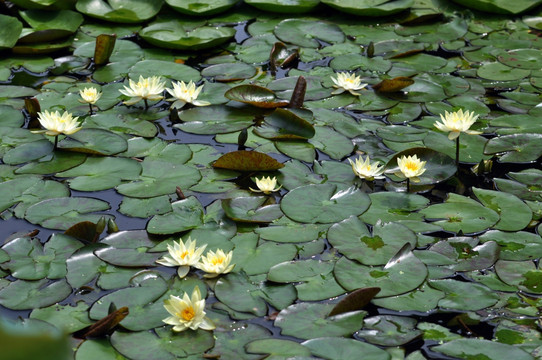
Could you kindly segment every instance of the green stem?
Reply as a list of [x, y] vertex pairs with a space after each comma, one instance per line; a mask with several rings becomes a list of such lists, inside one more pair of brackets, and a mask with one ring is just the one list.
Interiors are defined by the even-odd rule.
[[89, 115], [92, 115], [93, 113], [92, 106], [93, 105], [89, 103], [89, 107], [90, 111], [89, 109]]
[[459, 168], [459, 135], [456, 139], [456, 167]]
[[58, 139], [58, 135], [55, 135], [55, 138], [53, 150], [56, 150], [57, 149]]
[[408, 178], [406, 179], [407, 183], [407, 193], [411, 192], [410, 191], [410, 178]]
[[149, 106], [148, 107], [148, 102], [146, 98], [144, 100], [145, 106], [145, 110], [147, 110]]

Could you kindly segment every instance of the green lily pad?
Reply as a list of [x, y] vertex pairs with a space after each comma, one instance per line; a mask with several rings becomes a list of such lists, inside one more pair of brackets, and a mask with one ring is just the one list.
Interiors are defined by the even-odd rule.
[[197, 228], [203, 224], [204, 209], [198, 200], [195, 197], [191, 196], [188, 198], [171, 203], [170, 207], [172, 211], [162, 215], [154, 216], [147, 225], [147, 231], [151, 234], [171, 234]]
[[486, 359], [503, 360], [512, 358], [518, 360], [533, 360], [534, 358], [529, 354], [523, 350], [515, 346], [494, 341], [491, 341], [483, 339], [456, 339], [441, 345], [435, 346], [430, 349], [453, 357], [457, 357], [461, 359], [475, 359], [473, 358]]
[[530, 75], [531, 70], [512, 67], [503, 64], [498, 62], [494, 62], [483, 64], [477, 71], [477, 75], [484, 79], [501, 81], [518, 80], [522, 79]]
[[149, 19], [157, 14], [163, 4], [163, 0], [151, 0], [143, 2], [135, 0], [128, 0], [121, 2], [112, 0], [108, 1], [100, 0], [82, 0], [76, 2], [76, 9], [80, 12], [88, 16], [102, 20], [120, 23], [139, 23]]
[[500, 135], [511, 135], [519, 133], [542, 133], [542, 125], [537, 122], [535, 116], [524, 114], [517, 114], [515, 115], [506, 115], [500, 116], [490, 121], [490, 125], [497, 128], [496, 133]]
[[290, 340], [276, 339], [262, 339], [258, 340], [255, 340], [247, 344], [245, 348], [248, 353], [255, 354], [268, 354], [267, 359], [273, 359], [299, 357], [308, 357], [311, 355], [311, 351], [298, 343]]
[[64, 171], [82, 164], [86, 160], [86, 155], [78, 153], [70, 153], [57, 151], [48, 156], [41, 158], [36, 161], [26, 164], [16, 170], [16, 174], [39, 174], [43, 175], [48, 174], [52, 174]]
[[436, 308], [440, 299], [441, 299], [445, 296], [444, 292], [435, 289], [431, 287], [426, 283], [424, 283], [418, 289], [399, 295], [388, 297], [373, 299], [372, 303], [377, 306], [386, 308], [397, 311], [412, 311], [427, 312]]
[[220, 357], [233, 359], [239, 357], [239, 354], [243, 354], [243, 358], [247, 360], [253, 360], [260, 359], [262, 355], [253, 355], [245, 353], [245, 346], [255, 340], [259, 340], [272, 337], [268, 329], [258, 325], [249, 323], [240, 323], [235, 325], [231, 325], [229, 329], [224, 329], [230, 331], [215, 331], [214, 335], [216, 338], [214, 347], [209, 356], [220, 355]]
[[103, 360], [114, 360], [118, 359], [120, 355], [112, 346], [109, 339], [93, 339], [84, 341], [77, 349], [74, 357], [78, 360], [91, 360], [98, 356]]
[[[488, 140], [481, 136], [465, 134], [466, 135], [460, 135], [459, 156], [460, 162], [475, 164], [481, 162], [479, 161], [490, 159], [489, 155], [484, 154], [484, 148]], [[455, 158], [456, 145], [454, 141], [449, 140], [445, 134], [438, 133], [431, 130], [423, 140], [423, 144], [429, 148], [449, 156], [450, 157]]]
[[315, 136], [308, 141], [316, 148], [320, 150], [334, 159], [339, 160], [352, 153], [354, 145], [349, 138], [341, 134], [326, 126], [317, 126], [315, 129]]
[[287, 19], [282, 21], [275, 27], [274, 32], [279, 39], [285, 42], [304, 47], [313, 48], [319, 47], [319, 43], [317, 39], [330, 43], [335, 44], [344, 42], [345, 38], [344, 34], [337, 25], [320, 21], [315, 21], [299, 19]]
[[99, 249], [105, 245], [99, 244], [92, 244], [84, 247], [73, 253], [71, 257], [67, 259], [66, 264], [67, 273], [66, 278], [69, 284], [74, 288], [78, 288], [91, 281], [100, 273], [99, 269], [105, 267], [106, 263], [101, 260], [94, 254], [94, 250]]
[[484, 206], [493, 210], [499, 214], [500, 220], [492, 227], [496, 229], [507, 231], [518, 231], [524, 229], [531, 222], [532, 216], [532, 211], [525, 203], [514, 195], [492, 190], [481, 189], [473, 187], [472, 189], [476, 197], [481, 201]]
[[252, 125], [255, 114], [245, 110], [224, 106], [208, 106], [204, 107], [198, 107], [181, 111], [178, 116], [184, 122], [173, 126], [186, 132], [198, 134], [207, 134], [228, 133], [238, 131], [246, 128]]
[[417, 212], [417, 210], [423, 209], [429, 204], [429, 200], [421, 195], [398, 192], [377, 192], [369, 194], [371, 201], [371, 205], [367, 211], [361, 215], [361, 219], [365, 222], [372, 225], [376, 224], [380, 220], [384, 222], [407, 220], [423, 220], [423, 215]]
[[284, 285], [268, 284], [264, 282], [259, 282], [250, 278], [243, 274], [233, 273], [222, 277], [218, 280], [215, 286], [215, 293], [217, 298], [222, 302], [237, 311], [249, 312], [261, 317], [267, 313], [267, 308], [266, 301], [278, 309], [282, 309], [294, 302], [296, 295], [295, 290], [291, 284]]
[[160, 258], [161, 254], [148, 252], [147, 250], [154, 247], [156, 243], [150, 240], [147, 233], [142, 231], [129, 231], [115, 232], [99, 242], [110, 246], [94, 250], [95, 255], [102, 260], [110, 264], [118, 266], [134, 267], [141, 266], [154, 266], [157, 259]]
[[517, 2], [511, 3], [504, 0], [472, 0], [474, 1], [466, 0], [452, 0], [455, 2], [464, 6], [478, 10], [492, 13], [507, 14], [518, 14], [522, 13], [539, 5], [542, 1], [538, 0], [531, 1], [527, 0], [520, 0]]
[[528, 293], [541, 294], [542, 292], [542, 288], [541, 284], [542, 270], [537, 269], [532, 261], [515, 261], [499, 260], [495, 265], [495, 269], [498, 276], [502, 281], [509, 285], [515, 286], [519, 289]]
[[427, 275], [427, 267], [409, 250], [409, 246], [405, 246], [383, 267], [366, 266], [350, 260], [345, 257], [338, 260], [335, 266], [334, 271], [335, 277], [341, 286], [350, 291], [360, 288], [375, 287], [381, 288], [381, 292], [375, 296], [379, 298], [401, 294], [416, 289], [425, 279]]
[[281, 202], [281, 208], [285, 215], [294, 220], [305, 223], [330, 223], [340, 221], [351, 215], [360, 215], [370, 206], [370, 198], [364, 193], [352, 187], [338, 192], [335, 185], [329, 184], [322, 184], [320, 185], [309, 185], [296, 188], [285, 195]]
[[235, 30], [228, 27], [217, 27], [205, 26], [202, 24], [195, 25], [175, 18], [159, 19], [151, 23], [140, 31], [139, 34], [146, 42], [159, 47], [178, 50], [198, 50], [212, 48], [222, 44], [227, 41], [235, 35]]
[[284, 223], [277, 221], [269, 226], [255, 229], [255, 231], [262, 239], [283, 243], [289, 243], [306, 242], [318, 239], [325, 231], [328, 227], [328, 224], [320, 225], [322, 224], [302, 224], [290, 221], [287, 217], [282, 219], [287, 221]]
[[71, 287], [67, 283], [64, 279], [50, 283], [46, 278], [41, 280], [31, 281], [18, 280], [11, 282], [0, 290], [0, 305], [13, 310], [28, 310], [46, 307], [61, 301], [70, 295], [72, 291]]
[[240, 234], [231, 239], [235, 246], [232, 261], [235, 265], [235, 270], [238, 271], [242, 270], [248, 275], [266, 274], [271, 267], [284, 261], [292, 260], [297, 254], [296, 246], [292, 244], [278, 244], [274, 242], [259, 241], [258, 235], [250, 232], [245, 234]]
[[330, 261], [322, 261], [309, 259], [307, 260], [299, 260], [281, 263], [274, 266], [270, 269], [267, 277], [270, 281], [282, 283], [293, 283], [304, 282], [295, 286], [299, 299], [306, 301], [316, 301], [331, 298], [343, 294], [345, 291], [337, 282], [334, 278], [333, 273], [334, 262]]
[[53, 150], [53, 145], [50, 141], [46, 139], [42, 139], [42, 140], [26, 143], [20, 145], [10, 150], [5, 153], [3, 158], [3, 162], [9, 165], [15, 165], [24, 163], [32, 161], [43, 157], [50, 154]]
[[[210, 66], [202, 70], [201, 75], [208, 77], [214, 77], [215, 81], [228, 82], [251, 78], [257, 73], [257, 69], [249, 64], [239, 63], [227, 63], [223, 64], [218, 64]], [[247, 89], [243, 88], [238, 90], [236, 95], [242, 97], [246, 96], [250, 97], [255, 95], [250, 94], [255, 90], [251, 89], [248, 94], [244, 94]], [[231, 90], [231, 89], [224, 95], [229, 98], [231, 98], [227, 95]], [[244, 86], [250, 86], [249, 84]]]
[[19, 40], [24, 43], [41, 42], [50, 42], [70, 35], [76, 32], [83, 21], [83, 16], [76, 12], [68, 10], [63, 10], [55, 12], [38, 10], [19, 11], [21, 18], [32, 28], [24, 30]]
[[13, 47], [17, 42], [21, 33], [23, 26], [21, 22], [14, 17], [0, 14], [0, 29], [2, 29], [0, 32], [0, 49], [8, 49]]
[[439, 302], [439, 307], [445, 309], [470, 310], [474, 311], [483, 309], [494, 305], [499, 299], [499, 295], [493, 292], [487, 287], [477, 283], [465, 282], [449, 279], [444, 279], [442, 280], [429, 280], [430, 286], [442, 291], [446, 294]]
[[326, 336], [348, 336], [361, 328], [363, 320], [367, 312], [363, 311], [357, 311], [336, 315], [332, 317], [326, 317], [328, 313], [332, 310], [334, 304], [308, 303], [298, 303], [290, 306], [280, 312], [276, 318], [275, 325], [281, 328], [281, 334], [303, 339], [311, 339]]
[[499, 161], [502, 162], [526, 163], [536, 161], [542, 154], [542, 148], [541, 144], [542, 134], [514, 134], [491, 138], [486, 144], [484, 151], [485, 154], [503, 154], [499, 156]]
[[283, 215], [280, 206], [276, 204], [269, 205], [265, 205], [268, 198], [265, 196], [253, 196], [249, 197], [240, 197], [229, 199], [222, 199], [222, 207], [226, 215], [231, 219], [235, 221], [253, 223], [269, 223], [277, 219]]
[[[416, 252], [417, 256], [428, 265], [447, 265], [447, 267], [458, 271], [482, 270], [490, 267], [497, 261], [499, 254], [499, 247], [497, 243], [493, 242], [486, 242], [478, 246], [477, 239], [466, 237], [454, 237], [433, 244], [427, 251], [421, 252]], [[434, 255], [443, 255], [441, 257]]]
[[435, 221], [435, 224], [440, 226], [447, 231], [457, 232], [461, 231], [465, 234], [479, 232], [488, 229], [498, 222], [500, 218], [498, 214], [494, 211], [469, 198], [458, 195], [450, 192], [448, 198], [444, 203], [432, 205], [420, 211], [427, 219], [444, 219]]
[[411, 0], [399, 0], [395, 1], [379, 0], [359, 0], [361, 1], [353, 0], [322, 0], [323, 3], [348, 14], [352, 14], [362, 16], [385, 16], [394, 14], [405, 10], [411, 7], [415, 1]]
[[319, 4], [321, 0], [293, 0], [285, 2], [281, 0], [246, 0], [245, 3], [249, 4], [254, 7], [261, 10], [280, 13], [295, 14], [309, 12]]
[[35, 238], [21, 237], [13, 240], [4, 245], [2, 248], [9, 256], [9, 261], [3, 263], [1, 268], [9, 269], [11, 275], [19, 279], [28, 280], [37, 280], [45, 278], [52, 279], [59, 279], [66, 276], [66, 269], [65, 262], [75, 251], [83, 246], [83, 244], [66, 235], [59, 234], [55, 234], [43, 245]]
[[538, 235], [524, 231], [510, 232], [506, 232], [498, 230], [492, 230], [485, 233], [478, 238], [483, 242], [492, 241], [498, 243], [500, 248], [499, 259], [520, 261], [525, 260], [530, 260], [542, 257], [542, 238]]
[[72, 333], [82, 329], [88, 326], [92, 323], [88, 316], [88, 310], [89, 306], [82, 301], [80, 301], [75, 306], [55, 304], [45, 308], [35, 309], [30, 313], [30, 318], [42, 320], [54, 325], [67, 333]]
[[139, 360], [149, 359], [162, 360], [172, 360], [191, 355], [201, 354], [212, 347], [214, 342], [213, 336], [211, 332], [203, 330], [189, 331], [185, 331], [181, 333], [174, 333], [166, 328], [162, 327], [156, 329], [156, 333], [148, 331], [136, 332], [115, 332], [111, 337], [111, 345], [120, 353], [130, 359]]
[[265, 117], [263, 123], [259, 126], [255, 127], [253, 131], [260, 136], [267, 139], [279, 140], [300, 139], [309, 139], [313, 137], [315, 133], [314, 127], [307, 121], [290, 111], [283, 109], [277, 109], [270, 115]]
[[358, 340], [336, 337], [321, 337], [308, 340], [302, 343], [302, 345], [310, 349], [311, 353], [316, 356], [333, 360], [352, 359], [357, 357], [361, 354], [368, 359], [377, 360], [388, 360], [391, 358], [388, 352], [373, 345]]
[[62, 149], [71, 151], [78, 152], [102, 155], [111, 155], [119, 153], [127, 149], [127, 144], [125, 139], [118, 135], [108, 131], [100, 129], [82, 129], [59, 142], [58, 147]]
[[236, 4], [239, 0], [187, 0], [164, 0], [167, 4], [177, 11], [183, 14], [200, 16], [204, 16], [213, 15], [223, 12], [227, 10]]
[[416, 320], [412, 318], [390, 315], [381, 315], [364, 319], [364, 327], [355, 334], [366, 341], [373, 344], [384, 346], [396, 346], [403, 345], [422, 335], [423, 331], [415, 329], [416, 324]]
[[540, 50], [536, 49], [518, 49], [509, 51], [505, 54], [497, 56], [498, 61], [506, 65], [516, 68], [528, 69], [535, 70], [540, 69], [539, 59], [541, 54]]
[[[66, 230], [75, 224], [84, 221], [88, 221], [96, 223], [103, 215], [99, 214], [88, 214], [92, 212], [108, 210], [110, 207], [109, 203], [97, 199], [84, 197], [60, 197], [41, 201], [31, 206], [26, 210], [25, 219], [30, 222], [35, 224], [39, 224], [44, 227], [49, 228]], [[106, 217], [110, 217], [108, 214]]]
[[127, 196], [139, 198], [148, 198], [175, 193], [177, 186], [182, 189], [186, 189], [195, 184], [201, 177], [200, 172], [193, 167], [159, 160], [150, 159], [146, 159], [141, 163], [142, 171], [138, 180], [128, 183], [121, 184], [116, 187], [117, 191], [122, 194]]
[[362, 264], [367, 265], [382, 265], [387, 263], [389, 259], [395, 255], [405, 244], [409, 243], [413, 249], [416, 246], [417, 238], [413, 232], [403, 225], [395, 223], [383, 223], [380, 221], [373, 225], [372, 235], [368, 230], [366, 225], [356, 217], [352, 216], [347, 219], [335, 224], [331, 226], [328, 232], [328, 239], [331, 245], [348, 258], [352, 260], [356, 260]]
[[82, 191], [97, 191], [112, 188], [120, 184], [125, 180], [134, 180], [138, 179], [141, 169], [141, 165], [136, 161], [132, 159], [114, 158], [102, 158], [90, 157], [82, 164], [63, 172], [57, 173], [56, 176], [61, 177], [72, 177], [68, 181], [71, 189]]
[[239, 85], [228, 90], [224, 95], [228, 99], [253, 105], [254, 106], [262, 108], [270, 108], [283, 107], [288, 105], [289, 101], [283, 101], [278, 99], [273, 91], [264, 87], [253, 85]]

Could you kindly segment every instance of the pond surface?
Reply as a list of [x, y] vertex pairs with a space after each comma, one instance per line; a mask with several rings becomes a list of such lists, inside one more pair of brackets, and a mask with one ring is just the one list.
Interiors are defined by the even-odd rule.
[[[125, 0], [125, 8], [90, 6], [103, 1], [57, 1], [48, 7], [36, 0], [4, 4], [0, 24], [9, 30], [0, 44], [3, 54], [0, 76], [0, 209], [2, 217], [0, 259], [0, 335], [9, 351], [28, 358], [50, 345], [50, 359], [60, 359], [63, 341], [69, 343], [74, 359], [357, 359], [533, 359], [541, 357], [540, 315], [542, 287], [540, 220], [542, 216], [542, 130], [540, 8], [495, 0], [496, 15], [475, 10], [491, 10], [481, 1], [473, 1], [472, 10], [448, 1], [299, 1], [159, 1]], [[220, 250], [232, 254], [233, 270], [208, 278], [204, 266], [194, 264], [182, 279], [177, 268], [159, 265], [178, 240], [205, 245], [204, 256]], [[169, 316], [163, 301], [193, 293], [196, 286], [205, 300], [205, 313], [216, 329], [175, 331], [162, 321]], [[171, 107], [170, 93], [161, 89], [160, 99], [123, 104], [131, 98], [119, 92], [150, 76], [159, 76], [169, 90], [177, 80], [202, 86], [201, 94], [177, 109]], [[57, 137], [31, 132], [42, 128], [33, 108], [37, 102], [41, 111], [66, 111], [77, 117], [82, 130]], [[476, 120], [462, 129], [457, 141], [434, 125], [457, 110], [468, 111]], [[95, 51], [98, 35], [116, 33], [115, 45], [105, 42], [97, 47], [113, 47], [108, 62], [95, 64], [105, 52]], [[398, 162], [414, 154], [423, 162], [411, 165], [420, 172], [406, 180]], [[80, 101], [80, 90], [92, 86], [103, 94], [92, 107]], [[365, 178], [349, 164], [369, 156], [372, 175]], [[16, 347], [9, 336], [22, 327], [28, 332], [22, 343], [37, 345]], [[278, 181], [268, 189], [257, 183], [265, 176]]]

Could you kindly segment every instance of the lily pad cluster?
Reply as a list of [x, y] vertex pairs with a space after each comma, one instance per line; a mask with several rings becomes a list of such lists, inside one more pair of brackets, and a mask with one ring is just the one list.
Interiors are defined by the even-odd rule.
[[[542, 231], [542, 157], [540, 29], [537, 1], [319, 1], [193, 1], [17, 0], [8, 15], [0, 15], [0, 47], [13, 55], [0, 60], [0, 213], [4, 223], [0, 251], [0, 308], [22, 316], [13, 325], [69, 334], [76, 359], [163, 359], [358, 358], [360, 353], [370, 359], [416, 359], [448, 357], [467, 359], [533, 359], [541, 357], [540, 315]], [[203, 255], [232, 252], [231, 267], [214, 279], [195, 268], [183, 277], [160, 261], [179, 239], [190, 238], [206, 248]], [[176, 332], [162, 320], [170, 316], [163, 301], [195, 292], [196, 287], [208, 301], [204, 312], [217, 329]], [[39, 128], [38, 111], [68, 112], [79, 119], [80, 131], [56, 137], [31, 132]], [[435, 126], [443, 114], [460, 111], [478, 115], [471, 129], [451, 138]], [[126, 88], [154, 75], [165, 85], [145, 104], [127, 101]], [[418, 181], [405, 186], [398, 172], [403, 157], [415, 157], [423, 164]], [[361, 155], [384, 170], [372, 179], [362, 180], [349, 163]], [[192, 88], [190, 102], [170, 109], [163, 87]], [[102, 95], [91, 105], [81, 102], [81, 92], [90, 86]], [[257, 179], [269, 179], [273, 191], [254, 193]], [[337, 91], [341, 80], [354, 79], [356, 91]], [[513, 16], [531, 10], [528, 17]], [[479, 10], [506, 14], [489, 15]]]

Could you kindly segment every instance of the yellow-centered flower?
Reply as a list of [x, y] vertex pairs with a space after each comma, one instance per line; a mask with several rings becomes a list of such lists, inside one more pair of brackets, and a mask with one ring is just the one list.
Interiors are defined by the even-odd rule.
[[473, 135], [479, 134], [483, 133], [478, 131], [470, 130], [469, 129], [477, 120], [479, 115], [474, 115], [474, 112], [465, 111], [464, 113], [462, 109], [458, 110], [458, 111], [450, 113], [445, 110], [445, 117], [440, 113], [441, 121], [443, 122], [436, 121], [434, 124], [435, 127], [444, 132], [449, 132], [448, 137], [451, 141], [452, 140], [456, 139], [460, 134], [462, 132]]
[[172, 330], [178, 332], [183, 331], [189, 328], [193, 330], [200, 328], [204, 330], [212, 330], [216, 327], [210, 319], [205, 316], [205, 300], [201, 298], [201, 294], [199, 289], [196, 285], [190, 298], [185, 291], [183, 298], [171, 295], [169, 299], [164, 301], [164, 307], [171, 316], [162, 320], [165, 323], [173, 326]]
[[58, 111], [52, 112], [46, 110], [43, 112], [38, 112], [38, 119], [40, 123], [46, 130], [35, 130], [31, 132], [36, 133], [44, 133], [48, 135], [55, 136], [62, 134], [69, 135], [74, 133], [80, 130], [81, 128], [78, 121], [78, 117], [73, 117], [71, 113], [65, 112], [61, 115]]
[[190, 269], [190, 266], [197, 266], [201, 256], [207, 245], [196, 248], [196, 240], [192, 241], [189, 236], [185, 244], [180, 238], [179, 242], [173, 242], [173, 246], [169, 245], [167, 247], [169, 254], [156, 261], [159, 264], [170, 267], [179, 266], [177, 273], [180, 278], [184, 278], [188, 273]]
[[256, 178], [255, 181], [258, 188], [259, 189], [254, 189], [250, 187], [248, 188], [251, 190], [255, 192], [262, 192], [265, 194], [269, 194], [272, 192], [278, 191], [282, 186], [282, 185], [276, 188], [275, 188], [277, 184], [277, 180], [276, 177], [271, 178], [271, 177], [263, 177], [260, 179]]
[[131, 97], [132, 98], [124, 102], [125, 105], [132, 105], [136, 103], [141, 100], [159, 100], [163, 98], [162, 94], [164, 90], [165, 86], [165, 82], [162, 82], [160, 76], [155, 76], [144, 78], [140, 75], [138, 83], [130, 79], [129, 82], [129, 87], [124, 86], [124, 90], [119, 88], [119, 91], [124, 95]]
[[222, 249], [218, 249], [216, 253], [212, 251], [208, 251], [206, 255], [201, 257], [201, 262], [196, 266], [207, 273], [203, 276], [207, 278], [212, 278], [217, 276], [220, 274], [225, 274], [230, 272], [234, 268], [235, 264], [230, 265], [232, 259], [233, 251], [228, 252], [226, 255]]
[[395, 175], [403, 178], [407, 178], [414, 182], [418, 182], [421, 180], [417, 177], [421, 175], [426, 171], [425, 165], [427, 161], [422, 161], [416, 155], [411, 156], [403, 156], [397, 159], [397, 162], [401, 172], [396, 172]]
[[172, 83], [174, 89], [166, 89], [173, 97], [166, 100], [171, 101], [176, 100], [170, 107], [181, 109], [186, 103], [190, 103], [196, 106], [206, 106], [210, 105], [210, 102], [198, 100], [197, 99], [203, 87], [203, 85], [196, 88], [195, 83], [191, 81], [187, 84], [182, 81], [176, 83]]
[[333, 91], [332, 94], [339, 94], [345, 91], [349, 91], [353, 95], [357, 96], [361, 94], [355, 92], [364, 88], [368, 85], [361, 82], [360, 76], [356, 76], [355, 74], [351, 74], [347, 72], [337, 73], [337, 78], [331, 78], [334, 83], [333, 87], [337, 88], [337, 90]]
[[100, 92], [95, 88], [91, 87], [89, 88], [85, 88], [79, 92], [80, 96], [81, 96], [82, 100], [78, 100], [83, 103], [94, 104], [99, 100], [102, 95], [102, 92]]
[[348, 159], [352, 167], [353, 172], [359, 177], [367, 180], [371, 181], [375, 179], [381, 179], [385, 176], [381, 176], [384, 171], [384, 167], [377, 162], [370, 163], [370, 158], [367, 154], [367, 156], [364, 160], [362, 156], [361, 156], [354, 161], [354, 162], [350, 159]]

